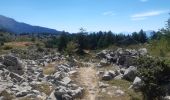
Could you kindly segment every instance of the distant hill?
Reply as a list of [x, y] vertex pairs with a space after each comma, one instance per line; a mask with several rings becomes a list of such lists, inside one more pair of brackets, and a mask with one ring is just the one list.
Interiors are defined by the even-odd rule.
[[10, 18], [0, 15], [0, 29], [4, 29], [9, 32], [12, 32], [17, 34], [24, 33], [47, 33], [56, 34], [61, 33], [61, 32], [54, 29], [47, 28], [38, 26], [34, 26], [24, 23], [18, 22], [15, 20], [11, 18]]

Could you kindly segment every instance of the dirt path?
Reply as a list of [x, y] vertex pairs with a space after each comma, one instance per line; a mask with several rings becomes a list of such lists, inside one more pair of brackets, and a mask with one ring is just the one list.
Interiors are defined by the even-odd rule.
[[79, 82], [85, 89], [85, 94], [83, 100], [96, 100], [96, 98], [98, 94], [98, 78], [96, 76], [96, 70], [92, 67], [94, 66], [89, 66], [91, 67], [85, 67], [79, 68], [78, 72], [79, 74], [79, 80], [80, 78]]

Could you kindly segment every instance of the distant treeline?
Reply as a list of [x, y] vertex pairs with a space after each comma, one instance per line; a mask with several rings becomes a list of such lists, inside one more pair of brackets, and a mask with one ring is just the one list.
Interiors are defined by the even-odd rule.
[[53, 37], [45, 43], [47, 48], [56, 48], [56, 47], [61, 51], [65, 50], [67, 46], [71, 41], [73, 46], [73, 44], [77, 46], [78, 50], [80, 50], [80, 51], [84, 49], [91, 50], [99, 49], [101, 48], [105, 48], [111, 45], [126, 45], [124, 46], [135, 44], [142, 44], [148, 41], [148, 38], [145, 32], [142, 30], [139, 32], [135, 32], [130, 35], [120, 34], [115, 34], [112, 32], [111, 31], [107, 32], [103, 32], [101, 31], [92, 33], [88, 33], [81, 29], [82, 30], [78, 33], [74, 34], [69, 34], [65, 32], [61, 32], [63, 33], [59, 36], [61, 37]]

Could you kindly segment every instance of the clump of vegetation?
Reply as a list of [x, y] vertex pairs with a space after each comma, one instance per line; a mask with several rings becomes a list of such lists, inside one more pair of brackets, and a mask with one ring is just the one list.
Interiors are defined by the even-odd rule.
[[10, 50], [14, 48], [12, 47], [7, 45], [2, 48], [5, 50]]
[[4, 100], [10, 100], [14, 99], [14, 96], [9, 93], [8, 92], [4, 90], [4, 91], [1, 92], [0, 95], [1, 96], [5, 97], [4, 98]]
[[41, 92], [43, 92], [47, 95], [50, 95], [53, 90], [51, 86], [52, 85], [50, 85], [46, 83], [41, 83], [43, 84], [38, 84], [33, 86], [35, 90], [37, 90]]
[[[142, 96], [140, 92], [136, 92], [132, 89], [129, 89], [129, 88], [132, 83], [126, 80], [113, 80], [108, 83], [112, 84], [114, 86], [120, 87], [122, 89], [127, 93], [129, 99], [132, 100], [142, 100]], [[127, 99], [127, 98], [126, 97], [126, 99]]]
[[159, 31], [154, 33], [151, 38], [150, 42], [149, 49], [152, 55], [157, 56], [165, 57], [169, 57], [170, 53], [169, 50], [170, 52], [170, 26], [169, 22], [170, 24], [170, 20], [169, 18], [167, 25], [167, 27], [162, 29]]
[[142, 79], [143, 83], [144, 83], [140, 89], [143, 94], [145, 100], [159, 100], [168, 93], [167, 89], [163, 87], [168, 84], [169, 84], [170, 80], [170, 72], [169, 74], [170, 70], [170, 66], [169, 65], [165, 63], [165, 61], [158, 58], [143, 57], [139, 59], [137, 63], [138, 63], [138, 74], [141, 79]]
[[49, 75], [54, 74], [56, 69], [55, 70], [55, 65], [49, 64], [43, 68], [43, 72], [45, 75]]
[[68, 55], [70, 55], [74, 54], [77, 47], [77, 44], [72, 41], [68, 43], [66, 47], [66, 51]]

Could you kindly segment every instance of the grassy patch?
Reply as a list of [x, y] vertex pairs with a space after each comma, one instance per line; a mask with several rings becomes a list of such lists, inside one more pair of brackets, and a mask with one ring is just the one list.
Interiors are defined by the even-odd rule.
[[46, 75], [50, 75], [55, 73], [56, 72], [55, 65], [51, 64], [49, 64], [43, 68], [43, 73]]
[[11, 100], [15, 98], [14, 96], [10, 94], [6, 91], [5, 90], [1, 92], [0, 95], [1, 97], [2, 95], [5, 99], [3, 100]]
[[117, 86], [121, 88], [123, 90], [124, 90], [126, 94], [128, 94], [129, 99], [124, 99], [127, 100], [142, 100], [142, 94], [140, 92], [136, 92], [132, 89], [127, 89], [130, 87], [131, 83], [131, 82], [124, 80], [113, 80], [108, 83], [114, 85], [112, 86]]
[[27, 47], [32, 45], [34, 43], [30, 42], [8, 42], [4, 44], [4, 48], [6, 46], [13, 48], [27, 48]]
[[46, 95], [50, 95], [53, 90], [54, 89], [50, 87], [52, 86], [46, 83], [41, 83], [43, 84], [38, 84], [32, 87], [35, 88], [33, 89], [40, 91], [40, 92], [44, 92]]
[[131, 84], [131, 82], [124, 80], [113, 80], [108, 83], [111, 84], [115, 86], [118, 86], [124, 89], [128, 89]]
[[169, 54], [170, 52], [169, 51], [170, 49], [168, 40], [164, 39], [166, 38], [162, 38], [159, 40], [154, 40], [150, 41], [150, 44], [148, 45], [148, 49], [151, 55], [161, 57], [159, 56], [164, 57], [170, 56]]

